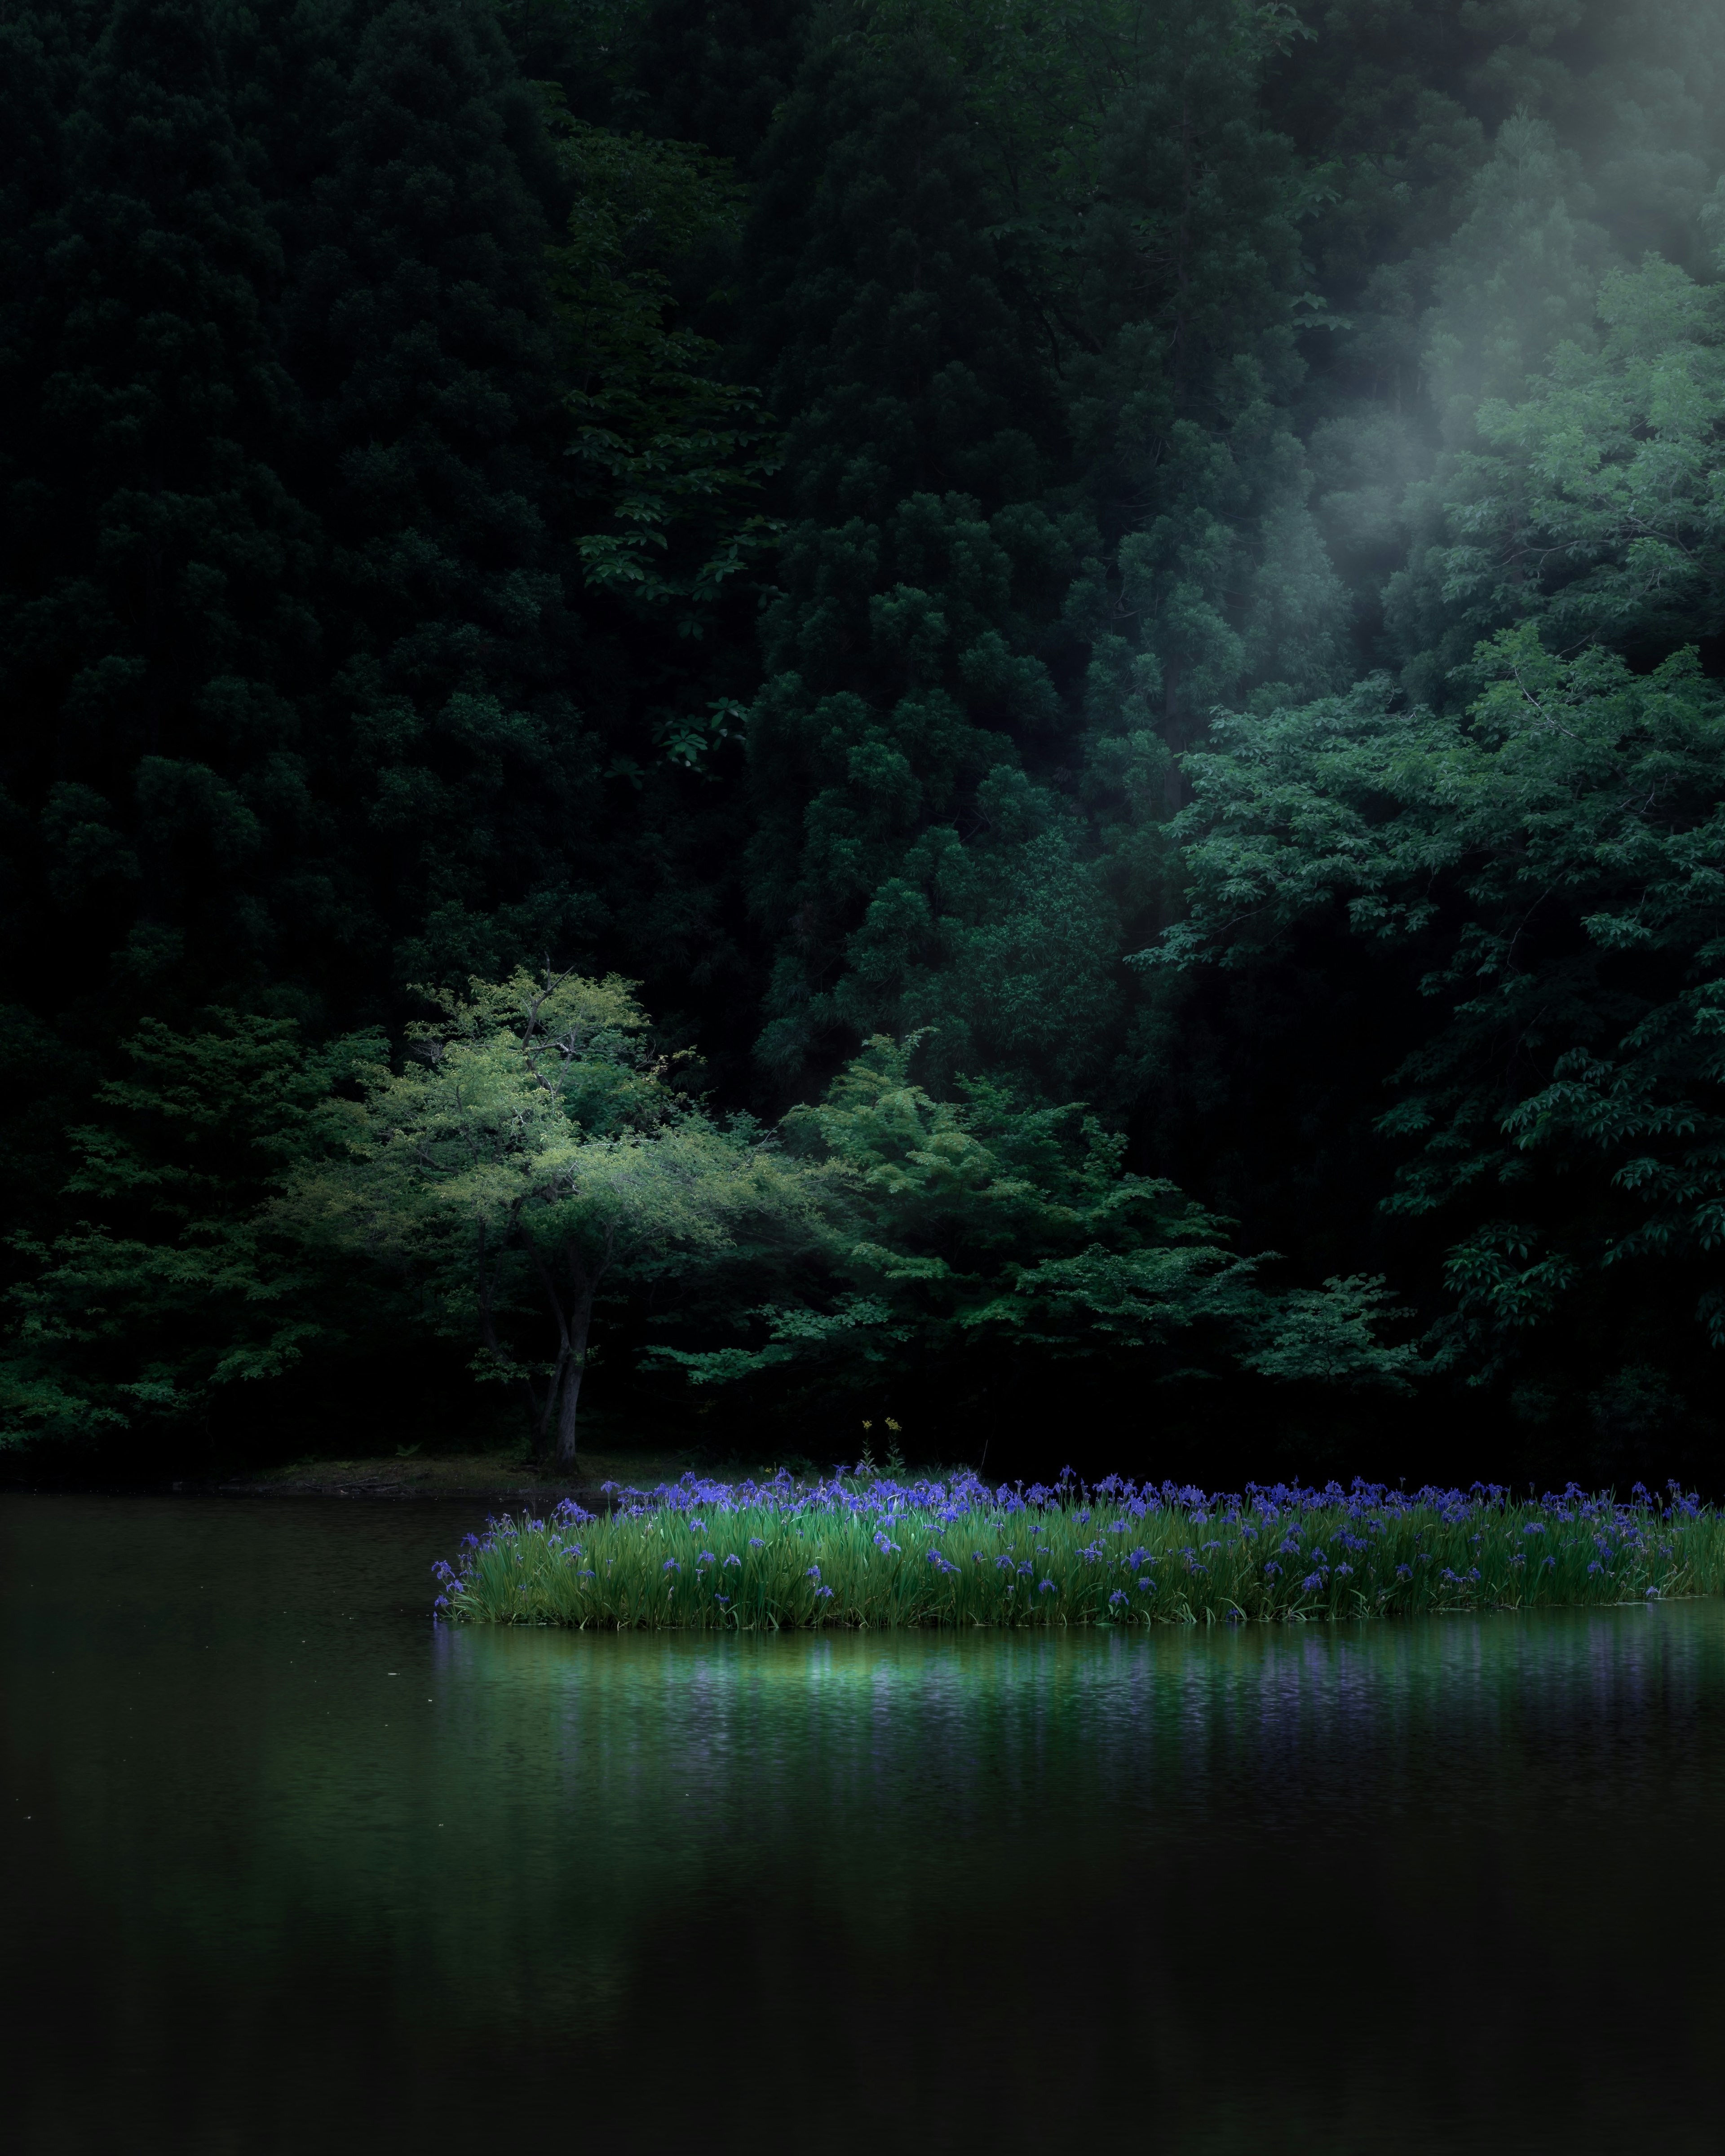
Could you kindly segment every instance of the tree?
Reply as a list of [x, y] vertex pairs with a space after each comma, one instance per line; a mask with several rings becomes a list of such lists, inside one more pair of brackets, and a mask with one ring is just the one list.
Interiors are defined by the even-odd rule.
[[[785, 1080], [829, 1058], [834, 1040], [906, 1022], [887, 968], [855, 980], [845, 1009], [834, 998], [848, 968], [845, 947], [913, 848], [956, 844], [973, 791], [994, 769], [1054, 751], [1062, 713], [1050, 664], [1066, 643], [1059, 613], [1088, 520], [1051, 514], [1040, 498], [1063, 457], [1061, 415], [1045, 336], [1021, 290], [1000, 234], [1005, 202], [986, 166], [954, 59], [928, 29], [884, 24], [861, 36], [833, 34], [814, 49], [757, 162], [758, 194], [748, 243], [755, 282], [755, 336], [786, 434], [781, 501], [791, 521], [763, 624], [766, 682], [750, 713], [748, 747], [756, 829], [747, 863], [750, 904], [774, 947], [762, 1060]], [[906, 953], [913, 970], [934, 954]]]
[[147, 1020], [126, 1045], [129, 1075], [97, 1086], [89, 1121], [70, 1132], [74, 1167], [63, 1194], [73, 1224], [49, 1238], [23, 1231], [12, 1239], [22, 1267], [0, 1366], [0, 1424], [9, 1435], [82, 1439], [160, 1424], [204, 1423], [230, 1388], [279, 1380], [312, 1357], [350, 1343], [378, 1318], [401, 1322], [289, 1230], [272, 1207], [292, 1173], [320, 1154], [330, 1096], [381, 1044], [364, 1036], [308, 1050], [293, 1022], [217, 1009], [193, 1033]]
[[[1310, 478], [1287, 416], [1309, 316], [1297, 227], [1307, 192], [1292, 148], [1255, 109], [1264, 71], [1294, 29], [1284, 13], [1209, 0], [991, 13], [955, 4], [880, 9], [814, 48], [762, 153], [752, 239], [775, 403], [786, 419], [788, 537], [762, 627], [766, 675], [748, 730], [758, 829], [750, 852], [751, 898], [778, 945], [759, 1056], [786, 1077], [827, 1065], [844, 1039], [934, 1024], [942, 1051], [962, 1055], [975, 999], [960, 975], [1008, 906], [1024, 913], [1017, 945], [1034, 945], [1053, 911], [1081, 916], [1092, 1082], [1117, 1055], [1132, 986], [1117, 966], [1142, 879], [1098, 868], [1094, 818], [1123, 765], [1141, 770], [1148, 739], [1190, 740], [1218, 696], [1269, 682], [1305, 695], [1339, 680], [1345, 603], [1305, 503]], [[1005, 1068], [1058, 1086], [1033, 1035], [996, 1025]]]
[[1201, 732], [1212, 703], [1245, 687], [1272, 681], [1306, 694], [1335, 683], [1343, 657], [1344, 598], [1306, 506], [1311, 478], [1289, 413], [1305, 372], [1301, 336], [1327, 321], [1303, 259], [1300, 225], [1317, 208], [1317, 190], [1290, 141], [1268, 123], [1261, 106], [1264, 75], [1303, 32], [1291, 10], [1227, 0], [1162, 0], [1136, 10], [1140, 54], [1097, 127], [1093, 195], [1074, 218], [1086, 336], [1069, 363], [1069, 410], [1105, 531], [1115, 546], [1116, 629], [1132, 640], [1141, 679], [1153, 678], [1160, 731], [1177, 747]]
[[1281, 964], [1304, 934], [1337, 922], [1355, 937], [1404, 952], [1422, 978], [1430, 1014], [1420, 1043], [1390, 1077], [1400, 1097], [1381, 1120], [1404, 1155], [1388, 1207], [1443, 1223], [1452, 1314], [1436, 1342], [1476, 1378], [1514, 1375], [1548, 1403], [1645, 1359], [1653, 1342], [1673, 1371], [1693, 1357], [1671, 1332], [1678, 1313], [1699, 1324], [1695, 1340], [1725, 1344], [1725, 1097], [1718, 1046], [1725, 928], [1718, 894], [1725, 836], [1725, 696], [1686, 651], [1641, 675], [1597, 645], [1563, 660], [1527, 624], [1482, 645], [1475, 664], [1485, 688], [1465, 717], [1441, 717], [1406, 702], [1385, 679], [1298, 710], [1219, 722], [1214, 746], [1187, 761], [1195, 799], [1174, 827], [1191, 875], [1190, 912], [1142, 961], [1156, 968]]
[[[719, 1127], [675, 1088], [672, 1068], [647, 1040], [647, 1022], [626, 983], [519, 971], [502, 983], [471, 982], [468, 996], [439, 995], [439, 1018], [411, 1028], [413, 1056], [398, 1073], [377, 1064], [366, 1074], [362, 1098], [347, 1107], [349, 1164], [301, 1175], [281, 1214], [311, 1240], [380, 1256], [427, 1284], [436, 1322], [479, 1335], [478, 1374], [522, 1385], [535, 1410], [540, 1445], [554, 1437], [558, 1464], [572, 1466], [597, 1296], [615, 1281], [652, 1278], [728, 1250], [742, 1222], [795, 1232], [809, 1215], [812, 1183], [746, 1122]], [[513, 1338], [529, 1296], [542, 1302], [556, 1342], [548, 1359], [524, 1361]]]
[[660, 1352], [705, 1383], [807, 1364], [831, 1382], [891, 1389], [902, 1400], [932, 1380], [998, 1400], [1029, 1368], [1123, 1351], [1143, 1364], [1145, 1385], [1241, 1367], [1268, 1378], [1404, 1387], [1414, 1353], [1378, 1338], [1389, 1299], [1378, 1281], [1334, 1279], [1319, 1291], [1271, 1291], [1256, 1276], [1274, 1254], [1241, 1258], [1229, 1248], [1229, 1225], [1165, 1182], [1123, 1172], [1124, 1142], [1076, 1104], [1034, 1107], [991, 1081], [959, 1081], [957, 1100], [936, 1101], [909, 1074], [916, 1042], [877, 1038], [835, 1079], [822, 1102], [786, 1117], [790, 1142], [837, 1173], [824, 1245], [833, 1281], [829, 1293], [753, 1312], [765, 1336], [754, 1348]]
[[760, 479], [776, 467], [771, 431], [754, 386], [724, 381], [719, 346], [674, 321], [676, 301], [668, 269], [740, 228], [740, 188], [726, 167], [694, 145], [614, 135], [555, 113], [560, 164], [576, 192], [565, 238], [552, 251], [560, 359], [572, 383], [563, 401], [574, 423], [572, 446], [594, 526], [577, 541], [584, 577], [593, 588], [674, 622], [678, 635], [701, 636], [713, 599], [774, 536], [777, 528], [757, 507]]
[[574, 692], [588, 653], [562, 577], [561, 448], [546, 218], [533, 181], [555, 182], [542, 102], [517, 79], [490, 12], [451, 0], [391, 0], [367, 22], [351, 59], [326, 168], [315, 176], [280, 317], [281, 352], [308, 408], [307, 482], [321, 505], [329, 541], [319, 612], [328, 685], [318, 735], [320, 789], [334, 824], [329, 878], [305, 895], [334, 946], [329, 970], [366, 988], [506, 967], [548, 940], [593, 934], [598, 916], [593, 818], [600, 746]]
[[1423, 701], [1438, 701], [1465, 666], [1476, 644], [1517, 614], [1512, 588], [1524, 566], [1517, 538], [1512, 537], [1505, 562], [1466, 545], [1474, 531], [1497, 523], [1517, 531], [1523, 519], [1514, 475], [1483, 450], [1482, 428], [1498, 403], [1522, 398], [1527, 381], [1565, 343], [1590, 344], [1600, 280], [1612, 263], [1609, 235], [1574, 207], [1585, 192], [1576, 156], [1565, 151], [1549, 125], [1520, 110], [1499, 128], [1491, 157], [1469, 186], [1467, 217], [1448, 245], [1434, 280], [1436, 302], [1427, 319], [1423, 363], [1441, 447], [1431, 475], [1410, 489], [1404, 511], [1412, 534], [1406, 562], [1384, 591], [1385, 622], [1399, 647], [1409, 689]]
[[[12, 933], [24, 992], [52, 1008], [59, 953], [75, 947], [81, 978], [95, 953], [110, 955], [121, 989], [107, 1004], [128, 1027], [142, 1008], [182, 1018], [205, 999], [249, 991], [280, 966], [288, 912], [277, 865], [307, 815], [303, 698], [314, 684], [317, 630], [310, 604], [318, 526], [283, 475], [299, 432], [293, 392], [270, 347], [267, 316], [284, 265], [233, 122], [215, 24], [201, 0], [119, 1], [76, 70], [66, 67], [64, 22], [35, 64], [39, 167], [13, 209], [36, 212], [11, 238], [15, 249], [53, 245], [8, 282], [31, 379], [6, 383], [5, 593], [0, 603], [0, 686], [12, 716], [0, 761], [17, 820], [9, 835], [28, 933]], [[78, 97], [57, 135], [44, 108], [69, 73]]]
[[1481, 448], [1455, 465], [1445, 504], [1453, 543], [1433, 557], [1447, 595], [1473, 620], [1541, 620], [1548, 644], [1570, 648], [1593, 639], [1653, 657], [1720, 629], [1725, 552], [1725, 508], [1714, 480], [1725, 417], [1725, 322], [1716, 290], [1697, 285], [1676, 265], [1656, 259], [1603, 277], [1586, 341], [1567, 341], [1511, 395], [1482, 401], [1475, 418]]

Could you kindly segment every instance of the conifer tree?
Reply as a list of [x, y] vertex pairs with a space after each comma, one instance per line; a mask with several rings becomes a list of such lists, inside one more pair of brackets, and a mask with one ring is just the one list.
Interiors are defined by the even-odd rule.
[[39, 416], [44, 383], [53, 363], [60, 298], [54, 263], [66, 244], [70, 153], [66, 124], [89, 56], [86, 26], [71, 9], [45, 15], [23, 9], [0, 23], [0, 656], [11, 738], [0, 743], [0, 935], [8, 958], [0, 982], [0, 1158], [16, 1228], [49, 1226], [63, 1168], [61, 1132], [90, 1077], [84, 1056], [68, 1053], [40, 1014], [53, 1001], [60, 918], [49, 889], [39, 814], [48, 744], [39, 737], [54, 685], [53, 639], [43, 639], [40, 611], [41, 552], [53, 542], [55, 475], [43, 456]]
[[558, 449], [543, 215], [523, 166], [550, 153], [536, 105], [517, 80], [493, 21], [456, 0], [393, 0], [366, 29], [287, 310], [286, 353], [310, 405], [331, 547], [323, 611], [331, 655], [324, 781], [344, 820], [328, 904], [369, 978], [443, 978], [578, 934], [592, 920], [591, 860], [583, 861], [595, 755], [572, 689], [581, 670], [556, 550]]
[[1170, 0], [1145, 11], [1147, 61], [1115, 101], [1098, 141], [1098, 192], [1082, 223], [1091, 351], [1073, 364], [1075, 415], [1106, 529], [1119, 542], [1117, 601], [1146, 673], [1158, 681], [1163, 732], [1173, 742], [1191, 738], [1217, 699], [1260, 681], [1331, 685], [1343, 658], [1343, 598], [1306, 506], [1310, 479], [1290, 423], [1290, 405], [1304, 372], [1298, 337], [1312, 309], [1298, 231], [1306, 184], [1292, 144], [1265, 122], [1259, 91], [1266, 65], [1298, 30], [1291, 16], [1224, 0]]
[[806, 0], [654, 0], [639, 21], [634, 47], [629, 118], [660, 138], [701, 143], [747, 172], [772, 127], [775, 110], [790, 90], [814, 11]]
[[[1127, 998], [1122, 918], [1150, 900], [1136, 829], [1097, 841], [1118, 773], [1173, 773], [1162, 744], [1189, 739], [1217, 696], [1264, 681], [1307, 692], [1339, 679], [1346, 606], [1305, 502], [1309, 480], [1287, 409], [1300, 378], [1300, 174], [1290, 146], [1255, 113], [1256, 85], [1286, 28], [1217, 0], [1082, 13], [1068, 26], [1081, 61], [1050, 49], [1037, 19], [999, 33], [961, 7], [901, 21], [887, 10], [812, 57], [763, 156], [757, 249], [802, 521], [792, 530], [765, 635], [768, 681], [755, 710], [750, 746], [762, 828], [751, 858], [757, 909], [781, 928], [763, 1057], [785, 1073], [878, 1026], [937, 1025], [958, 1062], [999, 1055], [1024, 1083], [1095, 1088], [1116, 1049]], [[1128, 822], [1161, 808], [1137, 791]]]
[[1431, 479], [1411, 490], [1405, 511], [1413, 531], [1409, 560], [1386, 590], [1386, 621], [1400, 645], [1409, 687], [1416, 695], [1443, 701], [1476, 642], [1513, 617], [1517, 608], [1482, 557], [1465, 567], [1453, 549], [1480, 516], [1520, 520], [1513, 503], [1491, 504], [1495, 474], [1481, 462], [1480, 412], [1484, 400], [1522, 399], [1529, 376], [1563, 342], [1593, 345], [1599, 282], [1613, 259], [1608, 235], [1575, 207], [1585, 191], [1575, 160], [1563, 152], [1550, 127], [1523, 112], [1507, 121], [1470, 192], [1470, 214], [1446, 249], [1436, 278], [1436, 302], [1428, 322], [1425, 367], [1442, 445]]
[[[1050, 675], [1061, 593], [1075, 565], [1073, 537], [1040, 501], [1062, 454], [1060, 418], [1048, 360], [989, 234], [999, 207], [979, 164], [954, 64], [933, 38], [915, 31], [834, 38], [810, 59], [762, 154], [754, 264], [762, 317], [775, 356], [768, 395], [786, 424], [787, 507], [795, 513], [764, 635], [768, 681], [751, 719], [750, 755], [759, 828], [749, 864], [755, 908], [774, 926], [778, 954], [763, 1055], [771, 1066], [793, 1075], [832, 1031], [897, 1016], [895, 975], [929, 949], [927, 896], [912, 888], [901, 905], [888, 890], [912, 848], [942, 855], [980, 783], [1059, 732], [1060, 706]], [[875, 982], [864, 968], [841, 988], [847, 941], [872, 920]], [[898, 956], [884, 953], [886, 919], [896, 915]]]
[[74, 942], [85, 957], [111, 953], [125, 1005], [171, 1010], [210, 988], [259, 982], [279, 966], [281, 921], [270, 890], [272, 856], [304, 812], [302, 706], [317, 633], [309, 600], [316, 526], [285, 485], [273, 460], [295, 431], [294, 398], [270, 349], [264, 311], [282, 265], [228, 111], [222, 58], [203, 0], [118, 1], [95, 48], [64, 131], [65, 192], [49, 287], [39, 286], [37, 393], [13, 413], [16, 533], [0, 657], [14, 724], [8, 728], [7, 784], [31, 829], [28, 847], [48, 909], [45, 957]]

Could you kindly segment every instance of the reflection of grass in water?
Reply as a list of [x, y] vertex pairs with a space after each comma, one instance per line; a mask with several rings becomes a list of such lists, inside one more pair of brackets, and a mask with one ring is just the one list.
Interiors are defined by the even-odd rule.
[[965, 1472], [947, 1481], [845, 1478], [801, 1489], [788, 1478], [726, 1485], [688, 1476], [649, 1495], [628, 1490], [603, 1520], [566, 1502], [544, 1519], [502, 1517], [442, 1568], [439, 1608], [465, 1621], [639, 1628], [1110, 1625], [1255, 1620], [1290, 1621], [1486, 1609], [1598, 1604], [1725, 1589], [1725, 1517], [1673, 1488], [1666, 1499], [1587, 1496], [1576, 1488], [1518, 1503], [1501, 1489], [1406, 1492], [1356, 1482], [1352, 1490], [1250, 1486], [1243, 1496], [1120, 1481], [991, 1490]]

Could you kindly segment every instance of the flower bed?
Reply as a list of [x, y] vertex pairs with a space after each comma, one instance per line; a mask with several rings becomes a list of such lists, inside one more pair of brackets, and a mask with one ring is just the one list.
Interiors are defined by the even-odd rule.
[[1378, 1485], [1253, 1486], [1234, 1496], [1122, 1480], [990, 1487], [967, 1471], [944, 1481], [841, 1476], [801, 1487], [788, 1476], [728, 1485], [691, 1476], [649, 1493], [606, 1485], [614, 1509], [600, 1517], [566, 1502], [543, 1519], [500, 1517], [439, 1568], [438, 1611], [458, 1621], [623, 1628], [780, 1629], [821, 1627], [1130, 1625], [1160, 1622], [1330, 1620], [1417, 1613], [1617, 1603], [1714, 1593], [1725, 1587], [1725, 1518], [1674, 1486], [1659, 1498], [1638, 1486], [1627, 1502], [1569, 1488], [1523, 1502], [1497, 1486], [1407, 1492]]

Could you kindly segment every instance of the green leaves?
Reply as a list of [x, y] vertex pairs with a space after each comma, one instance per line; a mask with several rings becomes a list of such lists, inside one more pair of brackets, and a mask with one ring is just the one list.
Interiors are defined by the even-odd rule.
[[74, 1163], [64, 1192], [74, 1224], [51, 1239], [14, 1238], [24, 1275], [11, 1292], [12, 1318], [0, 1363], [0, 1417], [11, 1436], [86, 1437], [162, 1419], [181, 1422], [208, 1414], [229, 1385], [279, 1378], [318, 1350], [336, 1348], [377, 1314], [362, 1283], [340, 1282], [275, 1210], [283, 1185], [324, 1149], [332, 1090], [381, 1051], [377, 1040], [362, 1036], [309, 1052], [290, 1022], [218, 1010], [194, 1034], [147, 1020], [127, 1046], [131, 1075], [96, 1088], [96, 1119], [70, 1132]]
[[[674, 1065], [656, 1053], [629, 983], [521, 970], [501, 982], [471, 981], [466, 994], [436, 993], [440, 1016], [409, 1029], [410, 1056], [398, 1072], [378, 1064], [361, 1074], [362, 1097], [341, 1111], [347, 1158], [305, 1169], [288, 1189], [282, 1213], [308, 1240], [394, 1266], [420, 1284], [439, 1327], [479, 1338], [479, 1374], [524, 1384], [544, 1436], [557, 1430], [560, 1457], [573, 1459], [577, 1406], [600, 1287], [685, 1271], [731, 1249], [742, 1225], [796, 1233], [811, 1213], [813, 1178], [790, 1164], [747, 1125], [716, 1126], [673, 1082]], [[517, 1347], [536, 1304], [552, 1319], [552, 1354], [542, 1359]]]
[[1343, 920], [1354, 934], [1418, 951], [1433, 1009], [1425, 1039], [1395, 1075], [1401, 1100], [1382, 1120], [1386, 1131], [1417, 1143], [1388, 1204], [1414, 1215], [1443, 1208], [1556, 1207], [1556, 1231], [1484, 1219], [1450, 1249], [1445, 1277], [1465, 1319], [1508, 1333], [1544, 1322], [1589, 1273], [1656, 1257], [1701, 1262], [1685, 1292], [1711, 1325], [1725, 1147], [1725, 698], [1686, 651], [1643, 675], [1597, 645], [1568, 660], [1553, 655], [1530, 624], [1481, 645], [1475, 664], [1486, 688], [1465, 721], [1447, 721], [1403, 704], [1386, 682], [1268, 719], [1223, 721], [1217, 748], [1187, 760], [1196, 798], [1175, 826], [1193, 875], [1190, 915], [1142, 959], [1152, 966], [1261, 963], [1316, 921]]
[[1698, 285], [1675, 264], [1653, 258], [1635, 270], [1608, 272], [1599, 286], [1597, 340], [1563, 342], [1518, 395], [1483, 400], [1474, 421], [1485, 449], [1456, 465], [1449, 519], [1456, 542], [1435, 557], [1447, 599], [1505, 619], [1541, 619], [1553, 646], [1589, 639], [1664, 649], [1713, 628], [1725, 545], [1725, 498], [1719, 480], [1719, 446], [1725, 432], [1725, 321], [1716, 290]]
[[832, 1382], [876, 1385], [890, 1364], [900, 1387], [966, 1367], [999, 1380], [1023, 1361], [1148, 1350], [1147, 1379], [1214, 1373], [1235, 1363], [1276, 1380], [1400, 1383], [1415, 1360], [1411, 1348], [1385, 1347], [1375, 1328], [1394, 1312], [1381, 1283], [1355, 1279], [1286, 1296], [1266, 1291], [1255, 1277], [1266, 1259], [1242, 1260], [1228, 1248], [1228, 1224], [1187, 1199], [1170, 1183], [1123, 1172], [1124, 1143], [1076, 1106], [1030, 1107], [989, 1081], [959, 1081], [957, 1100], [936, 1101], [909, 1075], [917, 1042], [877, 1039], [834, 1081], [824, 1101], [786, 1119], [791, 1143], [833, 1169], [824, 1250], [839, 1288], [824, 1301], [766, 1306], [762, 1343], [755, 1349], [670, 1354], [698, 1382], [722, 1382], [807, 1361]]
[[576, 542], [586, 580], [596, 588], [654, 608], [680, 600], [679, 634], [700, 635], [702, 609], [774, 543], [780, 527], [756, 507], [761, 480], [778, 468], [776, 438], [755, 387], [726, 381], [718, 345], [672, 322], [677, 300], [668, 270], [734, 244], [741, 223], [742, 192], [726, 162], [690, 144], [616, 135], [552, 111], [560, 165], [576, 196], [563, 242], [551, 251], [561, 361], [572, 381], [563, 403], [572, 420], [581, 488], [603, 521]]

